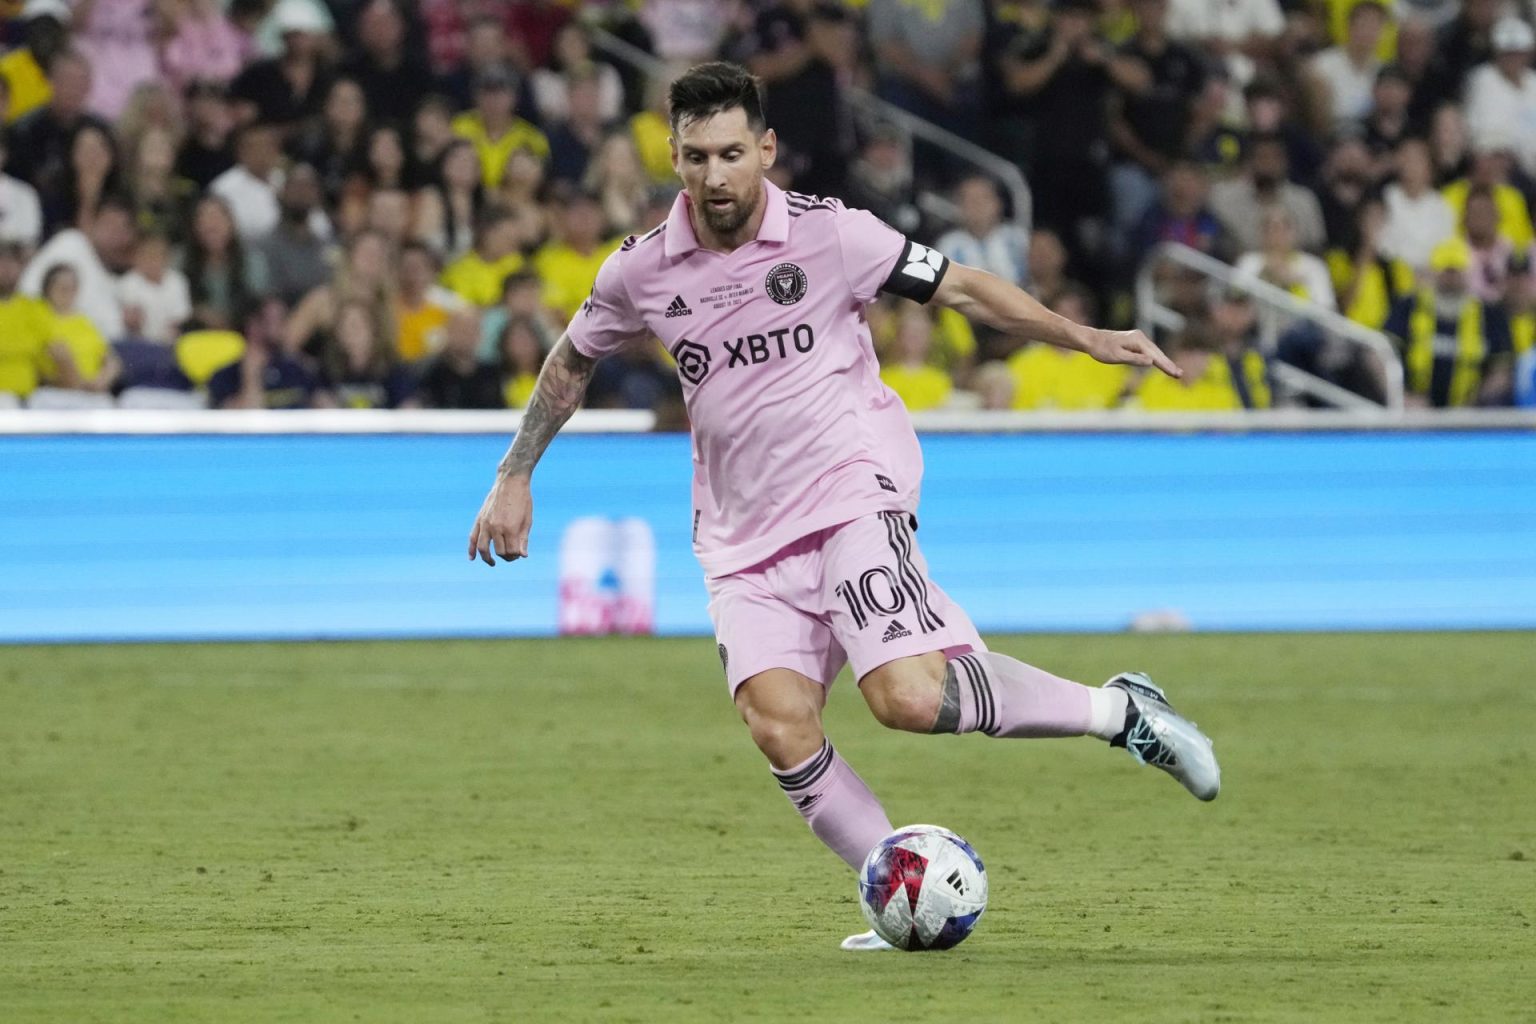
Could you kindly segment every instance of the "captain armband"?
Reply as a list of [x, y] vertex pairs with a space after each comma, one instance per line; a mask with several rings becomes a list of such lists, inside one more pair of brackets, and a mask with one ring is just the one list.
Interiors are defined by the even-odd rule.
[[937, 250], [907, 239], [903, 252], [880, 290], [925, 304], [932, 299], [950, 264], [950, 260]]

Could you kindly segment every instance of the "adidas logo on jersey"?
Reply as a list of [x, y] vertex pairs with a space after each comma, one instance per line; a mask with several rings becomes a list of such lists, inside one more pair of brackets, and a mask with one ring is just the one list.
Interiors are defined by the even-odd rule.
[[907, 629], [897, 620], [892, 620], [882, 637], [882, 644], [895, 640], [911, 636], [911, 631]]
[[678, 294], [668, 306], [664, 317], [671, 318], [692, 315], [692, 311], [686, 304], [683, 298]]

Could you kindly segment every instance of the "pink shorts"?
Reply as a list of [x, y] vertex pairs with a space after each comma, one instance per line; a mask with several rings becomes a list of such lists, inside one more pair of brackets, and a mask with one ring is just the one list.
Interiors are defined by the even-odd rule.
[[986, 648], [968, 617], [928, 576], [926, 564], [916, 544], [908, 514], [884, 511], [806, 536], [749, 569], [706, 580], [711, 596], [709, 608], [729, 686], [733, 695], [743, 681], [767, 669], [786, 668], [829, 686], [844, 664], [851, 664], [855, 679], [892, 660], [941, 650], [952, 656]]

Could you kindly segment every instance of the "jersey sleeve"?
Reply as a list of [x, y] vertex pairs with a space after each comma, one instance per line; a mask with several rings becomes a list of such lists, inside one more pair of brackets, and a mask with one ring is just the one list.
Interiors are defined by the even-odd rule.
[[576, 350], [589, 358], [598, 359], [611, 354], [646, 334], [647, 328], [631, 300], [624, 281], [621, 262], [626, 250], [621, 249], [609, 254], [600, 268], [592, 291], [569, 323], [567, 333]]
[[867, 211], [843, 208], [838, 211], [836, 222], [845, 274], [856, 299], [865, 304], [872, 302], [880, 292], [890, 292], [924, 304], [931, 299], [949, 266], [949, 259], [936, 250], [908, 239]]

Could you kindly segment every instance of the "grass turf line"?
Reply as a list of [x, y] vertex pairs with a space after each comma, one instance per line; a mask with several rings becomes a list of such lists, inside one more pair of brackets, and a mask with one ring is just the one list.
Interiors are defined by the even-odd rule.
[[0, 648], [0, 1018], [9, 1021], [646, 1021], [971, 1019], [1040, 1021], [1536, 1021], [1529, 964], [1536, 941], [1536, 816], [1530, 814], [1536, 705], [1528, 680], [1536, 643], [1531, 634], [1002, 637], [997, 648], [1092, 683], [1124, 668], [1147, 668], [1214, 737], [1226, 772], [1221, 799], [1201, 806], [1165, 777], [1093, 742], [902, 736], [879, 730], [844, 677], [828, 704], [829, 733], [901, 823], [933, 820], [970, 837], [989, 866], [992, 905], [974, 937], [950, 954], [841, 955], [835, 942], [861, 925], [849, 872], [815, 841], [777, 790], [726, 699], [712, 641], [640, 640]]

